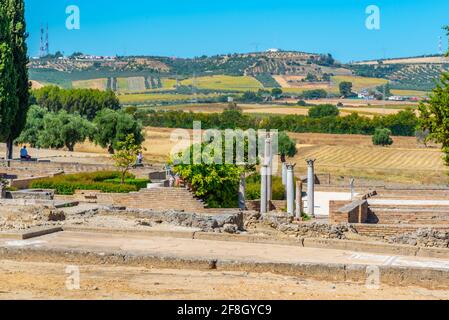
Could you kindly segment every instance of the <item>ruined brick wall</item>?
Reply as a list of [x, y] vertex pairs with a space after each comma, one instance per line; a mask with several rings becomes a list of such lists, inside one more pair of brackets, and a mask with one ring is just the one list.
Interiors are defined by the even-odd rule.
[[[287, 205], [285, 200], [272, 200], [270, 204], [270, 211], [281, 211], [285, 209]], [[247, 210], [251, 211], [255, 211], [259, 212], [260, 210], [260, 200], [249, 200], [251, 201], [246, 201], [246, 204]]]
[[437, 225], [449, 225], [449, 206], [426, 205], [421, 205], [381, 205], [371, 206], [369, 210], [369, 223], [394, 225], [396, 224]]
[[330, 208], [329, 223], [333, 224], [352, 223], [366, 223], [368, 220], [368, 205], [367, 201], [360, 200], [355, 202], [345, 201], [330, 201]]
[[[89, 164], [57, 162], [35, 162], [15, 161], [11, 161], [10, 167], [2, 169], [2, 171], [7, 173], [25, 177], [30, 176], [45, 176], [62, 172], [68, 174], [85, 172], [108, 171], [114, 171], [118, 169], [112, 164]], [[135, 168], [130, 171], [139, 178], [149, 178], [149, 172], [156, 171], [151, 168]], [[0, 159], [0, 163], [4, 166], [6, 161]]]
[[348, 223], [348, 213], [343, 213], [339, 211], [339, 209], [351, 203], [351, 201], [330, 201], [329, 208], [329, 223], [334, 224]]
[[164, 211], [175, 210], [197, 213], [205, 211], [204, 203], [194, 197], [190, 191], [184, 188], [155, 188], [153, 189], [143, 189], [139, 192], [134, 192], [125, 194], [113, 193], [103, 193], [96, 191], [83, 191], [77, 192], [74, 196], [74, 200], [82, 202], [96, 203], [103, 205], [110, 205], [129, 208], [130, 209], [148, 209]]

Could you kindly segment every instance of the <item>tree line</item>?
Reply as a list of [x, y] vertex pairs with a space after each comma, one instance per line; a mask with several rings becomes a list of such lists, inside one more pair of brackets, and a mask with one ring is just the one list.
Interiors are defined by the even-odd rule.
[[84, 142], [88, 139], [103, 148], [107, 148], [111, 154], [120, 149], [120, 143], [126, 140], [129, 135], [133, 135], [135, 143], [140, 145], [144, 139], [142, 132], [142, 126], [140, 122], [136, 120], [134, 116], [122, 110], [114, 110], [106, 108], [99, 111], [91, 121], [77, 113], [70, 113], [63, 109], [56, 112], [50, 111], [46, 108], [38, 105], [33, 105], [28, 112], [24, 129], [15, 142], [19, 144], [28, 144], [32, 147], [39, 148], [45, 148], [60, 149], [65, 147], [70, 151], [74, 151], [75, 144]]
[[331, 115], [327, 115], [329, 112], [329, 108], [322, 108], [325, 115], [321, 117], [313, 112], [313, 117], [301, 115], [268, 115], [270, 116], [244, 114], [241, 110], [235, 109], [226, 110], [222, 113], [209, 114], [178, 111], [149, 111], [147, 115], [141, 115], [140, 117], [145, 126], [177, 128], [191, 128], [193, 121], [201, 121], [202, 129], [257, 129], [269, 129], [301, 133], [358, 134], [369, 135], [373, 135], [378, 128], [384, 128], [388, 129], [396, 136], [414, 136], [418, 123], [418, 119], [413, 111], [409, 110], [402, 111], [396, 114], [381, 116], [376, 116], [372, 118], [361, 116], [356, 113], [346, 116], [334, 115], [331, 110]]
[[36, 104], [47, 109], [48, 111], [57, 112], [64, 110], [69, 113], [77, 113], [89, 120], [93, 120], [99, 111], [105, 109], [117, 110], [121, 108], [120, 103], [114, 92], [110, 91], [103, 91], [91, 89], [62, 89], [56, 86], [48, 86], [37, 90], [33, 90], [30, 100], [31, 104]]

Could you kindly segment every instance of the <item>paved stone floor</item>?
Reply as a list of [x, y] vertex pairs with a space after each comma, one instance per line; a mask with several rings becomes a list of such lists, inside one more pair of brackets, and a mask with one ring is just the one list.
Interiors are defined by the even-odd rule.
[[199, 240], [172, 238], [151, 237], [143, 235], [128, 235], [76, 232], [70, 232], [66, 231], [24, 241], [17, 241], [5, 239], [0, 241], [0, 247], [19, 248], [35, 247], [44, 249], [79, 250], [101, 253], [102, 252], [120, 252], [139, 255], [152, 255], [185, 258], [196, 258], [266, 263], [274, 262], [279, 263], [331, 263], [365, 265], [434, 268], [449, 270], [449, 260], [419, 257], [361, 253], [341, 250], [309, 248], [269, 244]]

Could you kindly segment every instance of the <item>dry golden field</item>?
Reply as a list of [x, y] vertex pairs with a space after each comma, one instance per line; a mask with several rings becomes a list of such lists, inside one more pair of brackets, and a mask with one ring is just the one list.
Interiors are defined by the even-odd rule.
[[[345, 104], [345, 107], [340, 109], [341, 115], [345, 116], [355, 112], [368, 117], [372, 117], [376, 115], [386, 115], [399, 113], [401, 111], [407, 109], [413, 109], [417, 106], [413, 104], [400, 104], [396, 103], [394, 104], [383, 105], [377, 104], [371, 106], [365, 105], [357, 105]], [[244, 113], [250, 114], [283, 115], [307, 115], [309, 111], [307, 107], [303, 107], [283, 104], [239, 104], [238, 106], [242, 109]], [[160, 110], [181, 110], [186, 112], [203, 113], [220, 113], [229, 106], [226, 104], [217, 103], [213, 104], [188, 104], [159, 107]]]
[[306, 172], [305, 158], [317, 158], [317, 171], [324, 173], [330, 173], [336, 178], [340, 176], [352, 176], [360, 178], [384, 180], [388, 182], [397, 183], [433, 184], [447, 184], [446, 168], [442, 159], [442, 154], [438, 146], [433, 146], [426, 148], [418, 145], [416, 139], [412, 137], [394, 137], [394, 145], [390, 147], [378, 147], [373, 145], [369, 136], [353, 135], [302, 134], [290, 133], [291, 137], [295, 139], [298, 144], [299, 152], [293, 161], [297, 163], [301, 172]]
[[[439, 146], [433, 145], [428, 148], [419, 145], [414, 137], [394, 137], [394, 145], [390, 147], [381, 147], [373, 146], [370, 136], [354, 135], [341, 135], [306, 133], [307, 134], [288, 133], [296, 142], [299, 150], [298, 155], [289, 161], [297, 164], [296, 175], [304, 175], [306, 171], [305, 158], [317, 158], [317, 173], [330, 173], [335, 181], [342, 177], [351, 177], [378, 180], [395, 183], [434, 184], [447, 184], [447, 169], [444, 165], [441, 152]], [[40, 150], [30, 149], [31, 154], [37, 157], [50, 159], [54, 161], [63, 161], [87, 163], [112, 163], [107, 151], [90, 143], [76, 145], [74, 153], [61, 150]], [[171, 135], [177, 129], [146, 127], [145, 132], [146, 140], [143, 145], [146, 149], [144, 153], [146, 162], [162, 166], [167, 160], [173, 147], [179, 142], [175, 139], [171, 140]], [[5, 149], [3, 143], [0, 147], [0, 152], [4, 153]], [[188, 143], [181, 147], [187, 148]], [[191, 131], [188, 132], [191, 137]]]
[[107, 84], [107, 79], [103, 78], [100, 79], [84, 80], [77, 81], [73, 81], [72, 84], [73, 88], [77, 88], [81, 89], [84, 88], [102, 90], [102, 91], [106, 90]]
[[34, 89], [39, 89], [45, 86], [44, 85], [44, 84], [41, 83], [37, 81], [32, 80], [30, 81], [31, 83], [31, 88]]
[[[297, 164], [297, 176], [306, 174], [306, 158], [316, 158], [317, 173], [330, 173], [334, 181], [344, 177], [352, 177], [376, 180], [382, 180], [393, 183], [434, 184], [447, 184], [447, 169], [444, 165], [441, 152], [439, 146], [434, 145], [427, 148], [419, 145], [414, 137], [394, 137], [394, 145], [390, 147], [381, 147], [373, 146], [370, 136], [354, 135], [339, 135], [306, 133], [308, 134], [288, 133], [297, 143], [299, 154], [289, 161]], [[177, 129], [146, 127], [145, 132], [146, 141], [144, 143], [145, 150], [144, 154], [146, 162], [162, 166], [168, 159], [172, 148], [179, 142], [175, 139], [171, 140], [171, 135]], [[106, 150], [89, 143], [76, 145], [74, 153], [57, 150], [52, 151], [29, 149], [32, 155], [42, 158], [47, 157], [53, 161], [76, 161], [84, 163], [112, 162]], [[0, 152], [5, 153], [4, 145], [0, 145]], [[181, 148], [187, 148], [188, 143]], [[191, 131], [188, 132], [191, 137]]]
[[[291, 137], [297, 142], [299, 153], [291, 162], [297, 163], [297, 175], [303, 175], [306, 171], [305, 158], [317, 158], [317, 173], [330, 173], [334, 179], [338, 180], [340, 176], [353, 176], [358, 178], [382, 180], [393, 183], [436, 184], [447, 184], [446, 168], [442, 159], [442, 154], [438, 146], [433, 146], [426, 148], [419, 146], [415, 138], [411, 137], [394, 137], [394, 145], [390, 147], [378, 147], [372, 145], [371, 137], [359, 135], [302, 134], [290, 133]], [[145, 131], [146, 140], [144, 144], [146, 149], [145, 154], [146, 161], [163, 164], [168, 158], [171, 150], [176, 144], [177, 140], [171, 141], [170, 137], [174, 129], [164, 128], [155, 128], [147, 127]], [[105, 151], [90, 144], [77, 146], [76, 151], [85, 152], [105, 153]]]

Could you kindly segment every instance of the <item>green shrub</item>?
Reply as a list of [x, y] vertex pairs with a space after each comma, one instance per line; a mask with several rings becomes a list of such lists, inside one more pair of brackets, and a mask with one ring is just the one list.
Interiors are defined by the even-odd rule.
[[[147, 179], [131, 179], [127, 178], [129, 179], [125, 179], [125, 184], [127, 184], [135, 186], [140, 189], [146, 188], [147, 186], [151, 181]], [[120, 184], [121, 180], [120, 178], [113, 178], [115, 179], [110, 179], [104, 180], [104, 182], [118, 184]]]
[[339, 116], [339, 110], [336, 106], [328, 104], [324, 105], [318, 105], [311, 108], [310, 107], [309, 113], [309, 117], [317, 119], [332, 116]]
[[127, 193], [137, 191], [145, 187], [150, 180], [137, 179], [131, 174], [127, 174], [126, 184], [120, 184], [120, 172], [104, 171], [99, 171], [99, 172], [62, 175], [51, 178], [47, 178], [39, 179], [31, 183], [30, 187], [37, 189], [54, 189], [57, 195], [73, 195], [76, 190], [98, 190], [107, 193]]
[[[247, 200], [260, 200], [261, 178], [260, 174], [255, 174], [247, 178], [246, 183], [247, 183], [246, 188], [246, 196]], [[273, 190], [272, 192], [273, 200], [285, 200], [285, 188], [282, 183], [282, 177], [273, 176], [273, 180], [272, 184]]]
[[323, 89], [316, 89], [312, 90], [307, 90], [303, 92], [300, 96], [301, 99], [304, 100], [309, 100], [322, 99], [327, 97], [328, 95], [328, 93]]
[[391, 137], [391, 130], [387, 129], [376, 129], [372, 139], [374, 145], [381, 146], [388, 146], [393, 144], [393, 141]]

